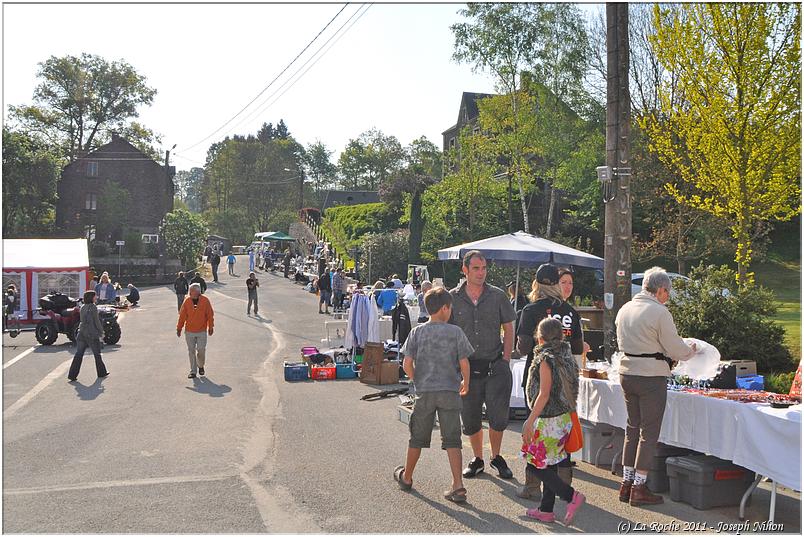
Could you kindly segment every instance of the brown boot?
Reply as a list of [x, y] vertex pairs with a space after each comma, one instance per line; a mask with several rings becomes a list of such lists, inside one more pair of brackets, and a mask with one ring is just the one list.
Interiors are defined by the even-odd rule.
[[534, 476], [532, 476], [530, 472], [526, 471], [525, 474], [525, 484], [517, 490], [517, 497], [537, 501], [541, 500], [541, 480]]
[[629, 503], [633, 484], [633, 481], [623, 481], [620, 486], [619, 495], [619, 501], [625, 503]]
[[630, 500], [630, 505], [633, 506], [652, 505], [663, 504], [663, 497], [650, 492], [645, 484], [640, 485], [633, 485], [631, 489]]

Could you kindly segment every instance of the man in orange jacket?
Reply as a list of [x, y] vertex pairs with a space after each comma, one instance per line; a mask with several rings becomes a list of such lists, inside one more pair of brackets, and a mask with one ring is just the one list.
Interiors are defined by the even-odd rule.
[[190, 372], [187, 378], [196, 378], [196, 370], [201, 375], [205, 375], [205, 352], [207, 340], [207, 334], [212, 337], [214, 325], [214, 313], [209, 299], [201, 294], [201, 285], [194, 282], [189, 288], [189, 297], [184, 300], [180, 309], [176, 330], [177, 336], [181, 336], [182, 328], [186, 329], [185, 337], [188, 349], [190, 364]]

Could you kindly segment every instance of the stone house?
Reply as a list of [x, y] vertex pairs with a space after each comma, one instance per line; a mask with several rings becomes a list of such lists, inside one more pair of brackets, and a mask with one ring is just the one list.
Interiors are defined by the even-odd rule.
[[[56, 205], [56, 225], [65, 235], [78, 236], [110, 242], [123, 239], [124, 233], [135, 233], [146, 236], [143, 242], [154, 242], [163, 216], [173, 210], [175, 187], [173, 181], [176, 167], [159, 164], [124, 138], [114, 133], [110, 142], [91, 152], [78, 158], [63, 169], [58, 186], [58, 199]], [[107, 185], [113, 182], [128, 193], [128, 205], [120, 218], [126, 220], [126, 226], [102, 223], [110, 218], [98, 218], [101, 212], [109, 209], [103, 207], [103, 192]]]

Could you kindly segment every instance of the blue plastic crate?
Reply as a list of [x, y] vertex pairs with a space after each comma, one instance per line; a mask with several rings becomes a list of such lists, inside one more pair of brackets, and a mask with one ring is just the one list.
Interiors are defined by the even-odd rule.
[[352, 379], [357, 378], [357, 373], [355, 370], [353, 363], [349, 362], [350, 363], [342, 363], [336, 364], [337, 369], [336, 374], [336, 379]]
[[764, 376], [760, 375], [751, 375], [753, 376], [737, 377], [736, 380], [736, 384], [737, 388], [749, 390], [760, 391], [764, 390]]
[[307, 380], [309, 377], [309, 369], [308, 365], [302, 362], [296, 363], [284, 362], [284, 379], [289, 382]]

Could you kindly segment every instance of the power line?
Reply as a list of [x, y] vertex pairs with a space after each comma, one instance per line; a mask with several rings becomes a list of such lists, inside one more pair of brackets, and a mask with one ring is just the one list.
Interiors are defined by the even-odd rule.
[[349, 4], [348, 1], [302, 50], [272, 81], [255, 96], [252, 100], [233, 116], [217, 129], [204, 138], [182, 150], [187, 151], [199, 145], [209, 139], [224, 128], [235, 119], [250, 106], [282, 76], [307, 50], [335, 20]]
[[267, 106], [263, 110], [265, 110], [274, 104], [306, 74], [323, 56], [337, 44], [338, 40], [352, 28], [373, 4], [368, 4], [367, 6], [361, 14], [352, 24], [347, 30], [343, 32], [329, 48], [325, 51], [297, 78], [292, 82], [290, 86], [281, 93]]
[[[319, 56], [319, 54], [337, 35], [338, 37], [331, 47], [335, 45], [340, 38], [348, 32], [351, 28], [362, 16], [372, 4], [363, 4], [315, 51], [301, 66], [277, 88], [271, 94], [266, 97], [260, 105], [230, 128], [228, 132], [231, 133], [239, 126], [265, 111], [271, 105], [265, 106], [268, 102], [299, 74], [309, 63], [315, 59], [314, 65], [329, 49]], [[363, 12], [342, 34], [338, 35], [344, 27], [350, 23], [361, 10], [363, 8]], [[296, 83], [295, 81], [281, 93], [271, 104], [277, 101], [280, 97]], [[305, 71], [296, 80], [297, 81], [308, 71]]]

